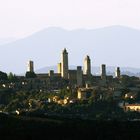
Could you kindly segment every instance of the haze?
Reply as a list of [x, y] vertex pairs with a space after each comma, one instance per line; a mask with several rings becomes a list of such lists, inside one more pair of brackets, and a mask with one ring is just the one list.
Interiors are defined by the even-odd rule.
[[21, 38], [25, 37], [35, 32], [48, 27], [53, 26], [61, 27], [66, 29], [87, 28], [98, 28], [106, 26], [117, 25], [122, 25], [140, 29], [140, 0], [0, 0], [0, 38], [9, 38], [7, 37]]

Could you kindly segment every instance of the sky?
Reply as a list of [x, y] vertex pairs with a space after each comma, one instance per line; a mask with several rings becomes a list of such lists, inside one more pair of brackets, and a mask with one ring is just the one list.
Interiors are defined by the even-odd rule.
[[61, 27], [67, 29], [87, 28], [88, 29], [93, 28], [97, 28], [114, 25], [121, 25], [135, 28], [140, 29], [140, 0], [0, 0], [0, 38], [23, 38], [27, 36], [45, 28], [54, 26], [57, 27]]

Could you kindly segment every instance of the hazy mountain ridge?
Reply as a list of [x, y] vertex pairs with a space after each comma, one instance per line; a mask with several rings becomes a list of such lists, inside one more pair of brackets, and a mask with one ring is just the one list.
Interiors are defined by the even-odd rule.
[[[132, 76], [136, 76], [140, 77], [140, 69], [136, 68], [126, 67], [121, 67], [121, 74], [126, 75]], [[36, 70], [36, 73], [48, 73], [50, 69], [51, 70], [54, 70], [54, 72], [57, 72], [57, 66], [48, 66], [50, 67], [46, 67], [39, 69]], [[116, 67], [112, 66], [107, 66], [107, 74], [110, 75], [114, 75], [115, 73], [115, 71]], [[92, 71], [91, 69], [92, 74], [97, 75], [101, 74], [100, 73], [100, 68], [101, 67], [96, 66], [92, 67]], [[70, 66], [69, 69], [76, 69], [76, 66]]]
[[26, 62], [31, 58], [35, 63], [35, 69], [38, 69], [42, 67], [52, 65], [56, 65], [60, 60], [60, 54], [63, 48], [66, 47], [69, 53], [69, 65], [83, 65], [83, 60], [86, 54], [90, 55], [92, 62], [92, 66], [98, 66], [104, 63], [108, 65], [126, 67], [130, 66], [131, 67], [140, 67], [138, 60], [139, 56], [140, 36], [140, 31], [135, 29], [130, 28], [121, 26], [113, 26], [97, 29], [90, 29], [66, 30], [61, 28], [53, 27], [43, 30], [32, 35], [26, 38], [18, 40], [12, 43], [0, 46], [0, 69], [7, 72], [21, 73], [26, 71]]
[[11, 43], [17, 40], [16, 38], [0, 38], [0, 45], [3, 45]]

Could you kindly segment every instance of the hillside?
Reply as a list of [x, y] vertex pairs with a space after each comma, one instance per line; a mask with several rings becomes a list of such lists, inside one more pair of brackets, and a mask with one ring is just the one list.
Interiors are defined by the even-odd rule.
[[51, 118], [31, 117], [23, 117], [7, 116], [0, 114], [0, 123], [1, 121], [0, 132], [1, 138], [4, 139], [10, 140], [12, 139], [17, 140], [20, 138], [21, 140], [28, 139], [33, 139], [31, 140], [38, 139], [46, 139], [50, 140], [55, 139], [67, 140], [74, 139], [76, 140], [80, 138], [89, 139], [94, 138], [92, 139], [98, 140], [107, 139], [111, 140], [113, 139], [122, 140], [126, 139], [129, 140], [134, 139], [138, 139], [140, 138], [139, 129], [140, 127], [139, 122], [135, 122], [111, 121], [94, 121], [75, 119]]

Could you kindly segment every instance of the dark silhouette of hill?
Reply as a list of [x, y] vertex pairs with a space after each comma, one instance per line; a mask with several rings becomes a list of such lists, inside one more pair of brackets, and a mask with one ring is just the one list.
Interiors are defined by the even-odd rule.
[[10, 139], [19, 140], [17, 139], [23, 140], [28, 139], [32, 140], [37, 139], [45, 139], [50, 140], [54, 139], [67, 140], [75, 139], [73, 140], [82, 139], [91, 139], [100, 140], [104, 139], [113, 140], [111, 139], [120, 140], [125, 140], [123, 139], [131, 140], [135, 140], [140, 138], [140, 134], [139, 132], [140, 126], [140, 122], [135, 122], [115, 121], [92, 121], [76, 119], [53, 118], [49, 118], [31, 117], [21, 117], [9, 116], [1, 114], [0, 115], [0, 135], [1, 139], [5, 139], [12, 140]]

